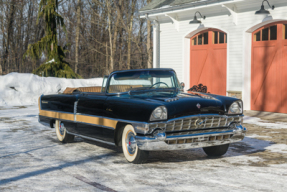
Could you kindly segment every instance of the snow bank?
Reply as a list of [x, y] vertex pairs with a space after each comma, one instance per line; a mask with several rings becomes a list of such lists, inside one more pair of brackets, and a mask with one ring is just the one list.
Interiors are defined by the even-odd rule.
[[31, 74], [11, 73], [4, 76], [0, 76], [0, 106], [11, 106], [28, 105], [32, 105], [37, 104], [39, 96], [43, 94], [54, 94], [62, 92], [68, 87], [79, 87], [102, 86], [102, 78], [86, 79], [70, 79], [49, 77], [47, 78]]

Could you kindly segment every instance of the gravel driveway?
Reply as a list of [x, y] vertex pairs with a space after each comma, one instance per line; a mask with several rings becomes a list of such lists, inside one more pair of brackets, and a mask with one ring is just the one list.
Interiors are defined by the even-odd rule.
[[259, 125], [253, 124], [244, 124], [248, 129], [248, 136], [241, 142], [232, 144], [227, 154], [220, 158], [208, 158], [201, 149], [195, 149], [179, 151], [173, 151], [151, 152], [147, 164], [137, 165], [127, 163], [120, 149], [103, 144], [77, 138], [74, 143], [62, 144], [57, 141], [55, 130], [44, 127], [38, 123], [38, 106], [28, 106], [26, 107], [0, 107], [0, 191], [106, 191], [110, 192], [117, 191], [223, 191], [286, 191], [287, 183], [287, 122], [285, 129], [280, 123], [280, 129], [269, 128], [268, 123]]

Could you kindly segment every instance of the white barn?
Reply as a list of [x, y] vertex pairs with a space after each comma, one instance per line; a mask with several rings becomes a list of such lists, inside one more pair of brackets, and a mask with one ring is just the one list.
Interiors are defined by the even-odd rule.
[[[262, 8], [262, 0], [154, 0], [149, 4], [140, 10], [141, 18], [150, 19], [153, 23], [154, 37], [154, 67], [167, 68], [172, 68], [176, 71], [180, 81], [184, 82], [187, 89], [195, 85], [202, 84], [207, 86], [209, 92], [223, 95], [236, 96], [243, 99], [245, 110], [251, 110], [287, 113], [287, 29], [287, 0], [263, 0], [265, 11], [261, 10], [259, 15], [254, 13]], [[195, 22], [194, 14], [201, 23]]]

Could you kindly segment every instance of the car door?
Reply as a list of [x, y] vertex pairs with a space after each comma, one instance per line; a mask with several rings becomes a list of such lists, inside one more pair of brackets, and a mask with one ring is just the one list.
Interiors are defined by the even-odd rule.
[[90, 94], [83, 94], [79, 96], [79, 98], [77, 106], [77, 116], [76, 114], [77, 127], [76, 129], [78, 134], [89, 137], [109, 142], [113, 142], [114, 134], [114, 128], [106, 126], [105, 125], [106, 103], [107, 96], [103, 93], [94, 93]]

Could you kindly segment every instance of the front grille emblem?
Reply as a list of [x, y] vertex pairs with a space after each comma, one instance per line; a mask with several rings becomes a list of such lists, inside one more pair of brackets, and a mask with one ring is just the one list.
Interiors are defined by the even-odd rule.
[[199, 110], [201, 107], [201, 105], [199, 103], [196, 105]]
[[202, 128], [203, 127], [206, 120], [200, 119], [202, 118], [198, 118], [195, 122], [195, 126], [198, 128]]

